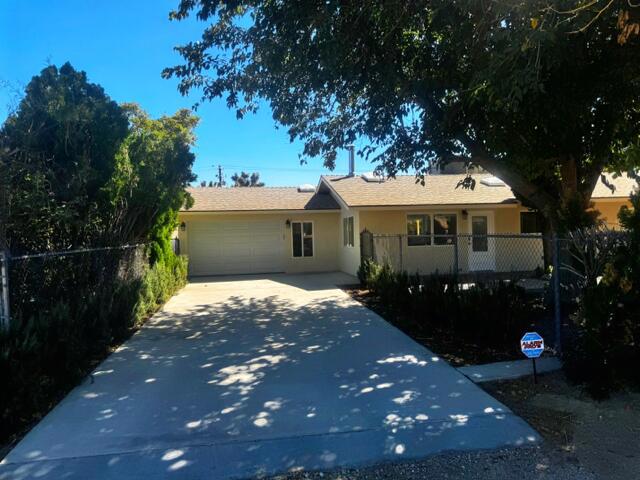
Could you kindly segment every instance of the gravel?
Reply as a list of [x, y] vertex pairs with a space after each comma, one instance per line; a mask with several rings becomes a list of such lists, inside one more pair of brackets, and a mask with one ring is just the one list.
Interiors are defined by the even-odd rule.
[[597, 478], [576, 463], [572, 458], [545, 445], [535, 447], [527, 447], [488, 451], [442, 454], [417, 461], [383, 464], [356, 469], [339, 469], [327, 472], [303, 472], [273, 477], [272, 480], [295, 480], [312, 479], [335, 480], [390, 480], [445, 479], [466, 480], [477, 479], [488, 480], [507, 479], [528, 480], [532, 479], [559, 480], [588, 480]]

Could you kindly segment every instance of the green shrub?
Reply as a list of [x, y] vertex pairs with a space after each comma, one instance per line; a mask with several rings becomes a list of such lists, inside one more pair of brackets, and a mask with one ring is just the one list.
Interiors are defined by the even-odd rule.
[[361, 285], [366, 286], [368, 282], [371, 273], [370, 272], [372, 265], [376, 265], [374, 261], [370, 259], [366, 259], [361, 262], [358, 268], [357, 273], [357, 277], [359, 280]]
[[449, 275], [411, 276], [404, 272], [394, 272], [389, 265], [380, 265], [370, 262], [361, 267], [365, 284], [378, 299], [388, 313], [387, 317], [400, 327], [414, 333], [427, 334], [439, 331], [458, 336], [467, 341], [474, 342], [489, 347], [516, 347], [521, 336], [533, 320], [532, 316], [531, 301], [524, 290], [513, 283], [505, 282], [472, 285], [465, 289], [461, 288], [457, 277]]
[[370, 259], [367, 259], [362, 262], [357, 271], [357, 275], [362, 285], [368, 288], [372, 288], [376, 281], [382, 267], [374, 261]]
[[178, 256], [174, 255], [166, 259], [158, 261], [152, 266], [148, 268], [141, 283], [134, 312], [134, 325], [138, 325], [143, 320], [153, 313], [171, 297], [178, 290], [187, 284], [187, 258], [184, 256]]
[[606, 398], [610, 392], [620, 389], [628, 384], [638, 384], [638, 365], [640, 361], [638, 345], [638, 314], [628, 311], [617, 286], [602, 283], [584, 288], [578, 310], [575, 316], [577, 327], [576, 335], [565, 354], [565, 367], [570, 379], [585, 385], [586, 390], [596, 398]]
[[593, 238], [594, 233], [585, 240], [596, 244], [597, 248], [584, 249], [577, 245], [579, 251], [589, 251], [589, 256], [574, 255], [582, 263], [576, 271], [585, 278], [578, 299], [578, 308], [573, 317], [576, 331], [575, 337], [565, 350], [565, 368], [570, 379], [585, 385], [587, 391], [597, 398], [606, 397], [613, 391], [630, 386], [636, 388], [640, 387], [640, 293], [640, 196], [636, 194], [631, 197], [632, 208], [623, 207], [619, 216], [621, 225], [626, 229], [625, 234], [608, 233], [608, 241], [604, 243], [602, 236]]

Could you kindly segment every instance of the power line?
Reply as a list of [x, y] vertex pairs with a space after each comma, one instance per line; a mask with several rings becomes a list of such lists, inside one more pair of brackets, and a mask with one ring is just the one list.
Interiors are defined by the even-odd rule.
[[[224, 165], [223, 168], [232, 169], [248, 170], [261, 171], [283, 171], [301, 173], [332, 173], [332, 171], [328, 169], [308, 169], [303, 166], [296, 168], [274, 167], [268, 167], [252, 165]], [[197, 170], [204, 172], [213, 171], [218, 170], [218, 167], [211, 166], [213, 167], [205, 167]]]

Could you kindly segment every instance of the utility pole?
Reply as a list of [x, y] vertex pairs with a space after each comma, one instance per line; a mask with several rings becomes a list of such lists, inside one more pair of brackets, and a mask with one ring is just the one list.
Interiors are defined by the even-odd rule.
[[218, 179], [217, 186], [219, 187], [223, 187], [225, 184], [224, 179], [222, 166], [220, 165], [218, 165], [218, 176], [217, 174]]

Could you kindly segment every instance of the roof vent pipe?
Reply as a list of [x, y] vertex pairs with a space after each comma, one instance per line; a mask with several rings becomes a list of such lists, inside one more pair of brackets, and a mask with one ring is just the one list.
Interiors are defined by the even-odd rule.
[[355, 146], [353, 145], [349, 145], [345, 148], [347, 148], [349, 152], [349, 171], [348, 176], [352, 178], [355, 174]]

